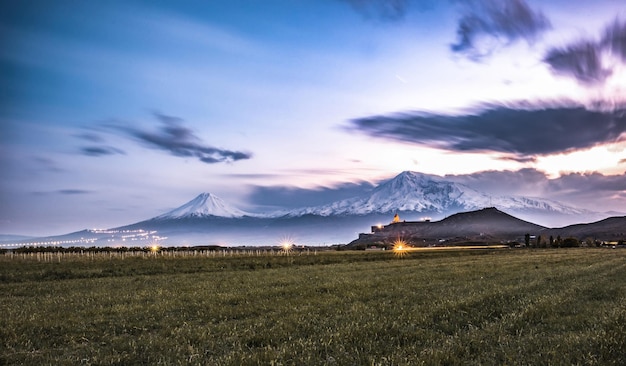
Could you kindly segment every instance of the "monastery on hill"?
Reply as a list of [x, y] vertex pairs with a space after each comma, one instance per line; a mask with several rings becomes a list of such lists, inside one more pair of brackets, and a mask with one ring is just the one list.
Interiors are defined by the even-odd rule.
[[[371, 233], [376, 233], [384, 231], [387, 228], [397, 224], [417, 224], [430, 223], [430, 218], [424, 218], [423, 220], [419, 221], [405, 221], [407, 220], [402, 221], [398, 213], [396, 213], [393, 218], [390, 224], [386, 225], [382, 225], [380, 224], [375, 226], [371, 226]], [[370, 235], [368, 234], [360, 234], [363, 235]]]

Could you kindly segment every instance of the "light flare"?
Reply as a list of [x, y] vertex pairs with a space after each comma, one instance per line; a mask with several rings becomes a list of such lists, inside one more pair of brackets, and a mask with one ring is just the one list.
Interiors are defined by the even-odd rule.
[[292, 238], [287, 236], [288, 237], [285, 237], [280, 240], [280, 248], [281, 246], [283, 252], [288, 253], [292, 250], [295, 244], [293, 239]]
[[398, 239], [394, 242], [393, 249], [394, 254], [400, 257], [404, 256], [410, 250], [410, 246], [403, 240], [402, 239]]

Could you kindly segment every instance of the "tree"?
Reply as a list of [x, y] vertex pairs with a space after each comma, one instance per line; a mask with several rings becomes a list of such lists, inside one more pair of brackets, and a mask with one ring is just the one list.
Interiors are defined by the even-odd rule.
[[551, 234], [549, 238], [549, 243], [550, 247], [554, 247], [554, 238]]
[[536, 241], [536, 247], [539, 248], [541, 247], [541, 235], [538, 235]]
[[577, 247], [579, 246], [579, 242], [578, 239], [570, 237], [569, 237], [564, 240], [563, 241], [561, 245], [563, 247]]
[[530, 234], [526, 233], [524, 238], [526, 247], [529, 247], [530, 245]]

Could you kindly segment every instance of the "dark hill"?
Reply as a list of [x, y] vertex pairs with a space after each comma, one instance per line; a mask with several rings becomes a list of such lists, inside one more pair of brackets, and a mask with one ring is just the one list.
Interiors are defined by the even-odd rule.
[[498, 210], [495, 208], [486, 208], [481, 210], [454, 214], [436, 223], [437, 225], [437, 232], [442, 234], [449, 231], [456, 232], [461, 235], [492, 235], [496, 236], [501, 235], [513, 235], [517, 236], [536, 232], [545, 228], [539, 225], [522, 220]]
[[562, 228], [548, 229], [544, 229], [545, 235], [550, 235], [554, 237], [561, 236], [561, 238], [572, 237], [582, 240], [588, 238], [599, 240], [605, 240], [609, 241], [614, 240], [626, 240], [626, 216], [622, 216], [620, 217], [612, 217], [596, 222], [585, 224], [578, 224], [567, 226]]
[[479, 210], [454, 214], [440, 221], [434, 222], [400, 222], [387, 225], [381, 231], [370, 234], [363, 234], [356, 240], [349, 244], [353, 246], [366, 245], [377, 243], [389, 244], [400, 238], [415, 245], [433, 244], [442, 242], [477, 241], [487, 242], [515, 240], [527, 233], [534, 234], [546, 229], [545, 227], [519, 219], [494, 208], [487, 208]]

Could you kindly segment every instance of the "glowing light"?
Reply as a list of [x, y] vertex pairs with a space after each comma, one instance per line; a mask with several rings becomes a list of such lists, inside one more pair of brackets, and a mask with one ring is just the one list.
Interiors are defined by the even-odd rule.
[[280, 248], [281, 246], [283, 252], [287, 253], [291, 251], [293, 248], [295, 244], [294, 245], [294, 240], [290, 237], [285, 237], [280, 240]]
[[393, 250], [394, 254], [395, 254], [400, 257], [405, 255], [410, 248], [405, 241], [401, 239], [397, 239], [394, 243]]
[[160, 248], [158, 245], [153, 245], [150, 247], [150, 251], [154, 253], [158, 252]]

